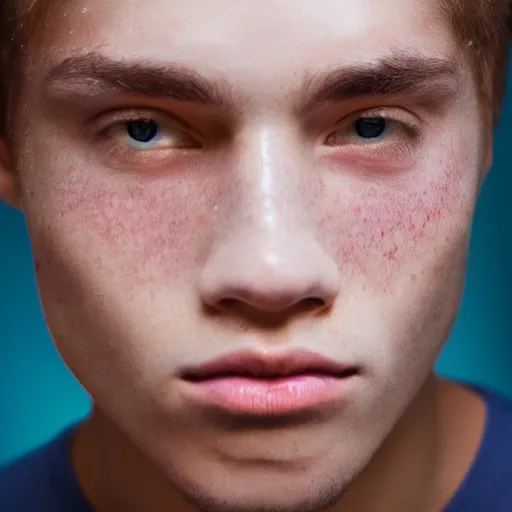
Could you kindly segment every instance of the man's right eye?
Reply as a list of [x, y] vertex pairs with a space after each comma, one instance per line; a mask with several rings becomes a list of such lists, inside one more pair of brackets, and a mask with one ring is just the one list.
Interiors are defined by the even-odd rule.
[[173, 161], [178, 157], [185, 156], [186, 151], [201, 149], [203, 146], [198, 136], [194, 135], [193, 128], [186, 123], [168, 113], [153, 110], [131, 109], [109, 112], [101, 115], [94, 123], [95, 141], [99, 144], [98, 150], [109, 166], [127, 168], [159, 167]]
[[111, 139], [128, 148], [137, 151], [153, 151], [173, 149], [187, 149], [200, 147], [200, 145], [180, 123], [171, 119], [164, 119], [164, 116], [157, 116], [161, 118], [146, 116], [141, 117], [140, 115], [117, 120], [114, 118], [109, 126], [103, 130], [104, 135]]

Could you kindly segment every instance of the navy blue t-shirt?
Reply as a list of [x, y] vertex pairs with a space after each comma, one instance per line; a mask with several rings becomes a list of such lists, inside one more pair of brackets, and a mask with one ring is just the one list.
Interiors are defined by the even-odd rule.
[[[64, 431], [48, 444], [22, 458], [0, 472], [0, 512], [94, 512], [83, 495], [73, 473], [70, 457], [70, 443], [73, 427]], [[487, 418], [485, 434], [476, 458], [462, 485], [444, 512], [512, 512], [512, 403], [493, 392], [474, 387], [485, 399], [487, 406]]]

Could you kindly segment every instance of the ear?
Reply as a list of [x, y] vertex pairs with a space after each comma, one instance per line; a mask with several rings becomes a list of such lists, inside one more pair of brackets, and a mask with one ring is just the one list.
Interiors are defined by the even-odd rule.
[[6, 139], [0, 138], [0, 199], [2, 199], [15, 209], [22, 210], [22, 204], [21, 191], [15, 170], [13, 164], [13, 162]]

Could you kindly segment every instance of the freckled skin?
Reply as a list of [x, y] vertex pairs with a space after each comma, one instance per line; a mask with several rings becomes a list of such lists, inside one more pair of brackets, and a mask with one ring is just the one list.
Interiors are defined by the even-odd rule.
[[[57, 347], [66, 363], [95, 400], [94, 431], [103, 442], [82, 449], [117, 480], [113, 488], [127, 490], [117, 503], [122, 510], [297, 511], [313, 512], [335, 504], [334, 512], [375, 510], [381, 494], [357, 491], [356, 481], [393, 490], [400, 480], [399, 504], [389, 500], [390, 510], [418, 510], [418, 496], [429, 492], [425, 467], [416, 463], [432, 451], [421, 430], [433, 417], [409, 412], [420, 402], [435, 360], [447, 336], [459, 305], [472, 215], [484, 164], [480, 118], [473, 85], [463, 64], [459, 71], [463, 86], [456, 101], [433, 113], [405, 104], [401, 110], [414, 110], [424, 136], [407, 154], [389, 152], [376, 157], [358, 147], [325, 149], [320, 132], [304, 136], [306, 121], [292, 112], [291, 100], [300, 90], [303, 70], [317, 71], [377, 57], [401, 40], [405, 47], [447, 56], [455, 50], [449, 29], [434, 15], [433, 2], [414, 0], [296, 2], [292, 14], [288, 2], [245, 3], [225, 0], [221, 9], [207, 1], [173, 2], [118, 0], [70, 1], [52, 14], [49, 30], [27, 63], [32, 77], [24, 83], [16, 119], [15, 165], [21, 176], [23, 205], [33, 246], [42, 305]], [[218, 117], [228, 135], [221, 148], [206, 147], [174, 155], [158, 167], [113, 163], [115, 156], [93, 139], [86, 115], [57, 109], [43, 93], [44, 75], [53, 64], [83, 49], [99, 49], [107, 55], [183, 63], [209, 77], [220, 77], [231, 86], [240, 118]], [[324, 419], [270, 428], [249, 424], [232, 428], [213, 420], [187, 399], [176, 373], [181, 366], [200, 363], [240, 348], [279, 350], [306, 348], [362, 368], [362, 377], [349, 392], [346, 406]], [[98, 504], [108, 503], [98, 468], [87, 487]], [[137, 463], [116, 463], [115, 450], [126, 452]], [[142, 106], [162, 110], [162, 102], [145, 98]], [[190, 116], [188, 121], [209, 134], [206, 124]], [[385, 468], [375, 485], [371, 475], [379, 464]], [[414, 456], [410, 460], [399, 455], [405, 445]], [[355, 113], [346, 104], [339, 117]], [[311, 308], [310, 298], [323, 307]], [[142, 479], [148, 492], [139, 492]]]

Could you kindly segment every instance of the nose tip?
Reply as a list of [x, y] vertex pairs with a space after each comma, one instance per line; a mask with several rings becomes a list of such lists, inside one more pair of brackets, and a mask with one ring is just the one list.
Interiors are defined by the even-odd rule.
[[235, 241], [222, 247], [210, 260], [204, 269], [201, 281], [201, 294], [203, 302], [213, 308], [224, 311], [229, 310], [248, 313], [249, 311], [275, 315], [279, 313], [290, 315], [299, 311], [321, 310], [330, 307], [338, 294], [340, 286], [339, 271], [336, 265], [317, 244], [306, 245], [288, 242], [271, 248], [264, 248], [245, 243], [241, 244]]
[[277, 313], [288, 310], [300, 305], [302, 310], [324, 309], [333, 303], [333, 297], [328, 297], [322, 286], [306, 288], [295, 282], [286, 283], [277, 279], [269, 279], [267, 276], [268, 284], [262, 279], [257, 283], [249, 283], [224, 288], [222, 295], [210, 295], [210, 301], [206, 296], [206, 302], [210, 305], [224, 310], [237, 308], [248, 310], [241, 305], [257, 310], [269, 313]]

